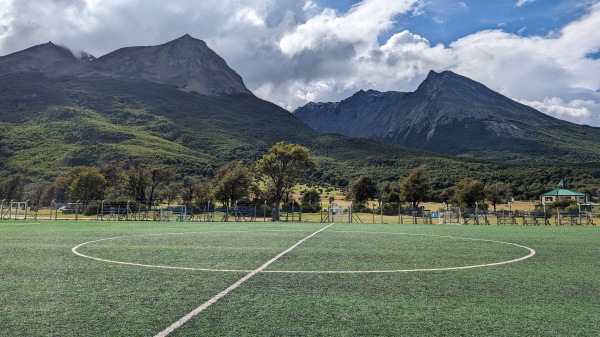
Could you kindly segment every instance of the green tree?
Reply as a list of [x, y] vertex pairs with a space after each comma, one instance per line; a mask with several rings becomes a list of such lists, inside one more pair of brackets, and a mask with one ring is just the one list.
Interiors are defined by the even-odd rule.
[[212, 198], [212, 193], [209, 181], [206, 178], [198, 176], [187, 176], [183, 178], [183, 189], [182, 196], [183, 202], [187, 205], [191, 206], [204, 207]]
[[560, 198], [552, 203], [551, 206], [552, 208], [556, 208], [560, 209], [565, 210], [573, 205], [575, 205], [575, 207], [578, 207], [576, 201], [572, 199], [566, 198]]
[[439, 191], [437, 199], [439, 201], [446, 204], [446, 205], [450, 203], [454, 195], [454, 187], [449, 187]]
[[407, 177], [403, 178], [400, 182], [400, 195], [402, 200], [410, 202], [413, 209], [418, 208], [420, 203], [428, 198], [431, 191], [431, 185], [427, 175], [427, 171], [426, 166], [423, 165], [412, 170]]
[[170, 168], [164, 167], [146, 166], [145, 169], [148, 170], [149, 184], [149, 189], [147, 198], [149, 202], [154, 202], [156, 195], [157, 190], [173, 181], [175, 174]]
[[303, 212], [319, 212], [321, 209], [321, 197], [318, 191], [314, 189], [309, 189], [303, 194], [301, 200]]
[[139, 202], [147, 202], [147, 192], [150, 180], [149, 171], [141, 164], [136, 166], [131, 166], [126, 175], [127, 180], [127, 191], [129, 195]]
[[87, 167], [77, 171], [77, 174], [68, 187], [68, 194], [71, 199], [76, 200], [89, 201], [103, 199], [104, 195], [104, 191], [106, 184], [106, 179], [100, 171], [99, 169], [91, 167]]
[[52, 182], [51, 182], [46, 195], [47, 197], [46, 202], [50, 203], [51, 200], [58, 201], [64, 201], [68, 198], [67, 195], [68, 189], [70, 182], [66, 176], [59, 176]]
[[8, 201], [13, 200], [20, 200], [23, 198], [25, 183], [25, 179], [23, 174], [15, 174], [8, 177], [1, 185], [3, 198]]
[[378, 191], [376, 183], [372, 179], [371, 177], [363, 175], [361, 176], [351, 184], [349, 191], [352, 198], [357, 203], [361, 204], [368, 200], [373, 199], [378, 195]]
[[271, 182], [274, 189], [275, 199], [275, 207], [274, 220], [279, 220], [279, 213], [281, 200], [285, 191], [293, 186], [309, 171], [316, 170], [316, 163], [310, 158], [308, 149], [300, 145], [282, 142], [278, 142], [267, 151], [269, 152], [256, 162], [256, 171], [267, 178]]
[[48, 190], [52, 183], [46, 182], [35, 182], [37, 183], [32, 183], [25, 186], [25, 194], [27, 195], [27, 199], [30, 199], [30, 205], [37, 206], [39, 207], [44, 200]]
[[100, 171], [104, 176], [107, 182], [105, 193], [105, 198], [111, 200], [115, 200], [127, 197], [127, 172], [124, 167], [125, 167], [125, 162], [118, 162], [112, 161], [107, 163], [106, 163], [100, 167]]
[[508, 187], [504, 183], [500, 182], [494, 182], [485, 186], [485, 192], [487, 200], [493, 205], [494, 212], [496, 212], [496, 205], [505, 202], [508, 194]]
[[173, 171], [167, 167], [159, 167], [150, 165], [140, 164], [136, 166], [133, 166], [128, 170], [126, 175], [127, 179], [127, 188], [129, 195], [133, 197], [136, 201], [143, 202], [147, 204], [153, 203], [156, 196], [156, 193], [159, 188], [169, 183], [174, 179], [175, 175]]
[[179, 181], [180, 182], [171, 182], [164, 186], [159, 190], [159, 193], [162, 198], [167, 201], [168, 206], [170, 206], [175, 200], [178, 196], [182, 195], [183, 187], [183, 183]]
[[214, 193], [215, 198], [229, 205], [230, 200], [232, 202], [248, 197], [252, 181], [252, 175], [250, 169], [244, 165], [243, 161], [232, 161], [219, 168], [214, 180], [215, 184]]
[[379, 185], [379, 189], [381, 192], [381, 200], [385, 201], [387, 203], [399, 203], [400, 201], [400, 189], [398, 184], [394, 184], [389, 181], [384, 181]]
[[[47, 194], [47, 198], [58, 202], [67, 200], [72, 197], [71, 194], [70, 187], [77, 178], [81, 175], [88, 171], [92, 167], [84, 166], [75, 166], [70, 169], [67, 173], [57, 177], [56, 178], [53, 183], [49, 186]], [[76, 197], [72, 200], [80, 199]]]
[[303, 205], [318, 205], [321, 201], [321, 197], [318, 191], [314, 189], [310, 189], [306, 191], [305, 192], [301, 199]]
[[484, 201], [485, 195], [484, 184], [480, 181], [475, 179], [469, 178], [465, 178], [460, 181], [454, 186], [454, 194], [452, 200], [452, 202], [462, 205], [468, 208], [473, 208], [477, 205], [474, 203], [480, 203]]

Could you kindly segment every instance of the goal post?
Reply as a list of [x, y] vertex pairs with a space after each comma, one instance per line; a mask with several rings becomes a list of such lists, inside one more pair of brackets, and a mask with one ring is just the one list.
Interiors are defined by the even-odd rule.
[[362, 221], [353, 211], [353, 207], [351, 202], [346, 208], [340, 205], [333, 203], [335, 204], [331, 204], [327, 210], [326, 217], [322, 217], [322, 222], [350, 223], [357, 222], [363, 223]]
[[27, 218], [28, 210], [28, 206], [29, 200], [23, 202], [17, 201], [11, 201], [11, 203], [9, 213], [9, 220], [11, 217], [12, 210], [14, 207], [14, 218], [15, 220], [19, 219], [23, 219], [26, 220]]
[[189, 221], [192, 209], [188, 209], [187, 205], [172, 205], [167, 207], [160, 209], [160, 221], [173, 221], [184, 222]]

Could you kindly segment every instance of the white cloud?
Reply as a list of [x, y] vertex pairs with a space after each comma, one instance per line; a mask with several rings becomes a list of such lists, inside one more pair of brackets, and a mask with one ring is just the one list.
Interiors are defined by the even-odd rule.
[[329, 43], [372, 44], [376, 43], [378, 34], [382, 31], [391, 28], [396, 15], [408, 12], [419, 1], [415, 0], [399, 0], [391, 2], [387, 0], [367, 0], [351, 8], [347, 14], [339, 15], [334, 9], [327, 9], [294, 28], [292, 32], [286, 33], [279, 42], [279, 46], [284, 54], [291, 56], [306, 50], [322, 49]]
[[[484, 31], [467, 36], [451, 44], [450, 48], [456, 57], [456, 64], [450, 68], [464, 75], [479, 81], [511, 98], [544, 102], [545, 97], [556, 97], [568, 102], [576, 102], [580, 100], [593, 100], [600, 103], [599, 95], [595, 92], [600, 86], [600, 61], [588, 58], [589, 54], [600, 49], [600, 35], [595, 33], [600, 25], [600, 3], [591, 8], [589, 13], [580, 19], [569, 24], [552, 36], [535, 36], [523, 37], [503, 32], [499, 30]], [[600, 110], [587, 108], [592, 113], [589, 117], [579, 114], [570, 114], [572, 122], [581, 117], [581, 123], [589, 122], [600, 126]], [[552, 111], [558, 115], [557, 110], [545, 109], [544, 113]]]
[[600, 119], [600, 103], [593, 100], [573, 100], [569, 102], [565, 102], [561, 98], [555, 97], [546, 97], [541, 101], [537, 101], [519, 100], [520, 103], [530, 106], [553, 117], [582, 124], [592, 124], [597, 123]]
[[516, 7], [520, 7], [526, 5], [526, 4], [535, 2], [537, 0], [518, 0], [516, 4], [515, 5]]

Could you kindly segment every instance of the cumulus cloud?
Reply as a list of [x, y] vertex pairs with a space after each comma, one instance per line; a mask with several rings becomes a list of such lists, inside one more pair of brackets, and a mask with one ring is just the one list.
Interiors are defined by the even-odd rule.
[[521, 7], [529, 3], [532, 3], [536, 1], [534, 0], [518, 0], [516, 4], [514, 5], [517, 7]]
[[[546, 102], [543, 106], [569, 106], [545, 98], [550, 97], [561, 98], [564, 102], [593, 101], [600, 102], [597, 90], [600, 86], [600, 79], [597, 75], [600, 71], [600, 61], [587, 57], [600, 49], [600, 36], [594, 33], [600, 25], [600, 3], [591, 7], [589, 13], [580, 19], [569, 24], [559, 31], [550, 36], [536, 36], [522, 37], [497, 30], [483, 31], [467, 36], [452, 43], [450, 47], [457, 60], [451, 68], [464, 75], [479, 81], [512, 98], [528, 101]], [[597, 108], [587, 107], [591, 115], [570, 114], [572, 121], [583, 123], [589, 122], [600, 126], [600, 112]], [[558, 114], [557, 110], [546, 108], [542, 112]]]
[[[239, 0], [183, 0], [161, 1], [129, 0], [56, 0], [52, 1], [14, 0], [0, 0], [0, 56], [48, 41], [68, 46], [76, 52], [83, 50], [99, 56], [121, 47], [164, 43], [187, 33], [203, 40], [220, 55], [243, 77], [246, 84], [255, 94], [291, 110], [310, 101], [338, 101], [361, 89], [410, 91], [415, 89], [431, 69], [438, 71], [449, 69], [483, 83], [493, 89], [551, 115], [577, 122], [600, 126], [600, 92], [600, 61], [589, 56], [600, 51], [600, 3], [590, 4], [586, 15], [547, 36], [521, 36], [498, 29], [481, 31], [461, 38], [448, 45], [432, 45], [427, 38], [406, 30], [394, 33], [393, 29], [405, 16], [421, 15], [430, 2], [422, 0], [364, 0], [344, 12], [322, 6], [318, 0], [257, 0], [250, 2]], [[521, 6], [533, 1], [521, 0], [516, 4]]]
[[574, 100], [567, 102], [557, 97], [546, 97], [541, 101], [517, 100], [521, 103], [532, 107], [535, 109], [557, 118], [570, 121], [581, 124], [596, 124], [597, 126], [600, 119], [600, 104], [593, 100]]

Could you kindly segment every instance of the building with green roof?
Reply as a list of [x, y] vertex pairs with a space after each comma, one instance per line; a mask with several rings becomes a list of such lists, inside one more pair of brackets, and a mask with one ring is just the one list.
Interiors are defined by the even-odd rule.
[[558, 185], [559, 188], [543, 194], [540, 197], [540, 202], [546, 205], [551, 204], [557, 201], [564, 200], [573, 200], [580, 206], [580, 210], [584, 209], [596, 213], [600, 207], [599, 208], [600, 204], [591, 202], [586, 194], [562, 188], [564, 187], [564, 183], [562, 179]]
[[568, 199], [576, 201], [578, 203], [585, 203], [589, 201], [586, 194], [573, 191], [566, 189], [556, 189], [541, 195], [541, 203], [548, 204], [553, 203], [560, 200], [564, 200]]

